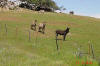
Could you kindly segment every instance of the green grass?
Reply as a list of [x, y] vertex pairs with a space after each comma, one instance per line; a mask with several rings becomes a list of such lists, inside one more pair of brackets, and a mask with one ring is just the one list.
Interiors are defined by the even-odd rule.
[[[83, 56], [81, 59], [77, 58], [76, 59], [75, 53], [80, 46], [81, 44], [82, 48], [81, 47], [82, 51], [87, 52], [88, 52], [88, 45], [90, 40], [92, 44], [93, 44], [95, 52], [95, 55], [96, 59], [100, 59], [100, 38], [100, 19], [94, 19], [96, 18], [78, 16], [65, 14], [47, 13], [42, 14], [35, 12], [29, 11], [19, 12], [14, 11], [10, 12], [0, 12], [0, 66], [84, 66], [86, 65], [82, 64], [81, 62], [91, 61], [94, 63], [92, 64], [87, 64], [86, 66], [94, 66], [98, 66], [98, 61], [94, 59], [90, 58], [93, 56]], [[33, 20], [34, 20], [36, 19], [38, 20], [38, 24], [41, 22], [46, 21], [46, 30], [44, 35], [40, 33], [35, 32], [31, 30], [31, 40], [29, 43], [28, 35], [29, 27]], [[55, 30], [58, 29], [65, 29], [68, 25], [70, 28], [70, 34], [67, 36], [66, 41], [58, 41], [60, 47], [59, 54], [56, 49], [55, 36]], [[5, 24], [7, 24], [7, 26], [8, 32], [6, 37], [5, 28]], [[18, 34], [16, 37], [16, 26], [18, 29]], [[76, 61], [78, 61], [81, 63], [77, 64], [76, 65]], [[59, 38], [62, 38], [60, 35]]]

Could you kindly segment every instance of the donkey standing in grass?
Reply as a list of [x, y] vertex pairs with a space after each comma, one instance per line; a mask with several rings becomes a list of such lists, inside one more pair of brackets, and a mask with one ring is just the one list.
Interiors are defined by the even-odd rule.
[[36, 31], [37, 21], [36, 19], [34, 22], [33, 20], [33, 23], [31, 25], [31, 29], [35, 31]]
[[68, 26], [66, 30], [56, 30], [56, 41], [58, 36], [58, 35], [62, 35], [63, 36], [63, 40], [65, 40], [66, 36], [69, 32], [70, 27], [69, 29]]
[[46, 24], [45, 23], [45, 22], [41, 23], [40, 23], [38, 27], [39, 27], [38, 30], [38, 32], [42, 32], [44, 34]]

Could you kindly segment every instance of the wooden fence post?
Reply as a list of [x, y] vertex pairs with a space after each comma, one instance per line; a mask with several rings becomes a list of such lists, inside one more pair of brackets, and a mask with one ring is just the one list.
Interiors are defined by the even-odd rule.
[[91, 47], [93, 59], [95, 58], [94, 53], [94, 49], [92, 44], [91, 43]]
[[18, 27], [16, 25], [16, 39], [18, 35]]
[[98, 66], [100, 66], [100, 58], [98, 61]]
[[7, 28], [7, 24], [5, 24], [5, 28], [6, 36], [7, 38], [7, 32], [8, 32]]
[[91, 53], [89, 52], [91, 51], [90, 47], [91, 49], [90, 44], [89, 42], [88, 49], [88, 53], [90, 56]]
[[29, 41], [31, 41], [30, 29], [29, 32]]
[[57, 52], [59, 49], [57, 40], [57, 36], [56, 38], [56, 42]]

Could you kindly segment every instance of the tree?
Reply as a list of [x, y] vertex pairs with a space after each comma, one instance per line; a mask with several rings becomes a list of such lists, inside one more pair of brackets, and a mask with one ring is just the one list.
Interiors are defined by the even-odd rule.
[[53, 0], [19, 0], [24, 2], [25, 1], [31, 4], [32, 4], [32, 3], [36, 5], [34, 6], [47, 8], [52, 8], [54, 10], [58, 10], [59, 8]]
[[7, 5], [8, 0], [0, 0], [0, 7], [2, 7], [2, 8], [6, 5]]
[[65, 12], [66, 10], [67, 9], [63, 7], [65, 6], [61, 6], [60, 9], [61, 12]]

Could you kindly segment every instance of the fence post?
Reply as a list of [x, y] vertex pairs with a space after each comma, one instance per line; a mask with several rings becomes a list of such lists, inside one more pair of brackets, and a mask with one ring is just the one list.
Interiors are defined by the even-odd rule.
[[98, 66], [100, 66], [100, 58], [98, 61]]
[[90, 50], [91, 46], [90, 48], [90, 42], [89, 40], [88, 51], [89, 56], [91, 53], [90, 54], [91, 48]]
[[91, 43], [91, 47], [93, 59], [95, 58], [94, 53], [94, 49], [92, 44]]
[[16, 25], [16, 37], [17, 39], [18, 31], [18, 27]]
[[7, 24], [5, 24], [5, 28], [6, 36], [7, 38], [7, 32], [8, 32], [7, 28]]
[[59, 50], [58, 46], [57, 37], [56, 38], [56, 42], [57, 52]]
[[30, 29], [29, 32], [29, 41], [31, 41]]

